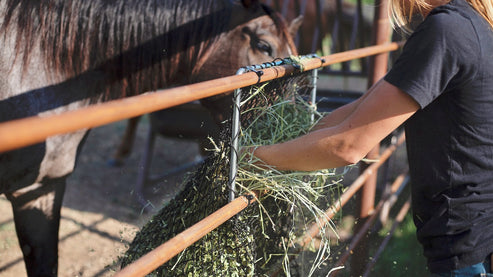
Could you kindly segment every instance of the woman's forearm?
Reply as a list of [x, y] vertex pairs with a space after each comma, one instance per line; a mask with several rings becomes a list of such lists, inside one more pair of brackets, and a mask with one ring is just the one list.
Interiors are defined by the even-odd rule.
[[343, 113], [350, 113], [341, 122], [332, 126], [318, 129], [298, 138], [279, 144], [258, 147], [253, 154], [265, 163], [281, 170], [290, 170], [311, 171], [326, 168], [333, 168], [355, 163], [361, 159], [377, 144], [386, 136], [410, 117], [415, 111], [419, 109], [419, 105], [411, 97], [394, 86], [386, 82], [379, 82], [377, 86], [370, 90], [361, 101], [355, 105], [350, 105], [341, 110], [337, 117], [328, 116], [328, 124], [335, 123]]
[[336, 135], [330, 135], [336, 131], [331, 128], [325, 128], [308, 134], [290, 141], [278, 144], [262, 146], [257, 148], [253, 154], [266, 164], [271, 165], [280, 170], [291, 170], [310, 171], [327, 168], [333, 168], [343, 166], [357, 162], [360, 157], [354, 157], [345, 144], [339, 140], [343, 137]]

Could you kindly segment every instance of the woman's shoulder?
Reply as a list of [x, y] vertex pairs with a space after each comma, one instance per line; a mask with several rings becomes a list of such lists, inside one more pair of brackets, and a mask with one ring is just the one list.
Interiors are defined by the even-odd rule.
[[465, 20], [469, 21], [471, 16], [474, 11], [467, 3], [466, 1], [462, 0], [453, 0], [449, 2], [450, 3], [435, 8], [430, 12], [425, 21], [437, 21], [439, 22], [444, 21], [447, 23], [453, 23], [457, 21], [459, 22]]
[[417, 33], [423, 32], [428, 34], [432, 38], [445, 40], [449, 43], [454, 42], [461, 43], [470, 43], [476, 41], [477, 43], [477, 28], [474, 26], [476, 21], [474, 17], [479, 15], [469, 6], [465, 0], [453, 0], [449, 3], [438, 7], [433, 10], [416, 30]]
[[437, 7], [431, 11], [425, 21], [437, 23], [447, 24], [447, 26], [459, 24], [464, 24], [465, 21], [471, 23], [481, 16], [471, 7], [467, 1], [463, 0], [452, 0], [447, 4]]

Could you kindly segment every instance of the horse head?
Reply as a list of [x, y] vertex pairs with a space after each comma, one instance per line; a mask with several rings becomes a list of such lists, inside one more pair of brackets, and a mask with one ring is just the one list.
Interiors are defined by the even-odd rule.
[[[258, 64], [271, 61], [277, 58], [284, 58], [298, 53], [293, 40], [301, 24], [302, 17], [295, 18], [289, 23], [278, 13], [256, 0], [226, 1], [213, 13], [206, 14], [199, 19], [194, 19], [197, 23], [192, 26], [202, 26], [199, 32], [195, 31], [184, 34], [185, 28], [172, 32], [177, 38], [173, 40], [176, 45], [186, 38], [190, 41], [193, 34], [200, 33], [205, 33], [203, 38], [197, 40], [201, 43], [190, 43], [194, 45], [200, 45], [190, 52], [186, 52], [175, 60], [184, 61], [193, 61], [189, 66], [184, 63], [182, 68], [178, 62], [172, 63], [167, 67], [168, 71], [179, 72], [179, 74], [170, 74], [169, 77], [164, 76], [169, 85], [180, 85], [214, 79], [235, 74], [239, 68], [249, 65]], [[209, 114], [214, 118], [205, 121], [219, 124], [231, 114], [231, 91], [225, 94], [201, 100], [202, 106], [207, 111], [200, 111], [200, 115]], [[123, 138], [110, 163], [116, 165], [121, 165], [125, 157], [129, 155], [132, 150], [133, 140], [138, 119], [132, 119], [129, 123]], [[176, 127], [167, 123], [169, 118], [176, 118], [173, 113], [182, 109], [189, 110], [187, 105], [150, 114], [156, 130], [160, 135], [171, 136]], [[204, 130], [192, 130], [195, 126], [194, 121], [189, 118], [194, 116], [199, 120], [204, 120], [202, 116], [191, 115], [179, 122], [181, 132], [186, 129], [195, 134], [194, 138], [203, 134]], [[204, 127], [212, 138], [218, 133], [217, 126]], [[211, 18], [215, 23], [210, 23]]]
[[244, 66], [263, 63], [279, 58], [284, 58], [298, 53], [295, 46], [293, 38], [301, 24], [301, 18], [296, 18], [289, 25], [281, 15], [257, 1], [249, 0], [251, 1], [244, 0], [240, 2], [234, 1], [231, 18], [229, 22], [229, 31], [222, 33], [214, 45], [219, 47], [210, 47], [208, 51], [198, 62], [193, 73], [193, 82], [201, 81], [235, 74], [236, 70]]
[[[235, 74], [238, 69], [248, 65], [259, 64], [271, 61], [277, 58], [283, 58], [298, 54], [293, 38], [297, 32], [302, 22], [302, 17], [298, 17], [289, 23], [277, 12], [255, 0], [244, 0], [240, 1], [233, 1], [232, 15], [229, 24], [229, 31], [222, 34], [216, 42], [217, 47], [210, 47], [208, 51], [198, 62], [192, 74], [192, 82], [207, 80]], [[217, 123], [224, 120], [227, 113], [231, 111], [231, 92], [221, 95], [201, 100], [204, 106], [212, 112]]]

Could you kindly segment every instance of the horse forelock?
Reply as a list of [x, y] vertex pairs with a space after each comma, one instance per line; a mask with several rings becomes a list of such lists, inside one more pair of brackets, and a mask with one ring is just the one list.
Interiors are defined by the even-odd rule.
[[291, 52], [290, 54], [292, 55], [296, 55], [298, 54], [297, 50], [296, 45], [292, 36], [289, 31], [289, 27], [288, 24], [284, 18], [279, 12], [275, 11], [270, 7], [266, 5], [262, 4], [262, 8], [265, 12], [273, 21], [275, 25], [278, 32], [278, 34], [282, 39], [282, 40], [286, 42]]
[[225, 1], [199, 0], [194, 1], [180, 0], [173, 1], [137, 0], [116, 1], [98, 0], [77, 1], [71, 0], [29, 1], [13, 0], [6, 0], [6, 9], [0, 12], [5, 17], [0, 31], [5, 37], [10, 33], [15, 33], [16, 49], [16, 60], [22, 60], [23, 66], [28, 65], [33, 48], [40, 47], [47, 71], [52, 71], [54, 76], [62, 75], [68, 78], [95, 72], [105, 75], [106, 98], [112, 98], [168, 86], [171, 79], [176, 79], [175, 74], [181, 74], [184, 83], [192, 71], [192, 68], [204, 47], [210, 47], [217, 36], [227, 28], [230, 5]]

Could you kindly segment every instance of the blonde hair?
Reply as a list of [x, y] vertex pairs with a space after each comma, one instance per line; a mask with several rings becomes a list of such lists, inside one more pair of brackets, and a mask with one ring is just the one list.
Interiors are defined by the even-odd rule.
[[[414, 15], [417, 13], [424, 14], [429, 11], [434, 7], [426, 0], [389, 0], [389, 12], [391, 23], [394, 28], [401, 28], [404, 32], [409, 33], [413, 30], [409, 27]], [[488, 22], [493, 30], [493, 1], [489, 0], [465, 0]]]
[[488, 22], [491, 27], [492, 29], [493, 27], [493, 1], [489, 0], [467, 0], [468, 3]]

